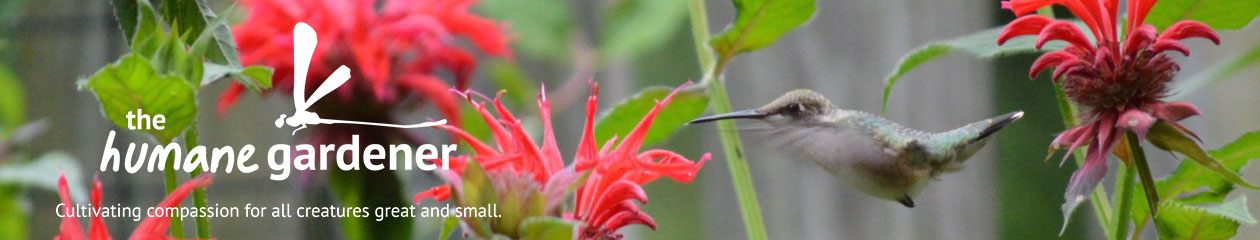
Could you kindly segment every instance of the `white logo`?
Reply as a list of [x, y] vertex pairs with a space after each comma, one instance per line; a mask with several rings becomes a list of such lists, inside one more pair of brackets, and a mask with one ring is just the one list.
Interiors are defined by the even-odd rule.
[[307, 72], [313, 53], [318, 41], [316, 37], [316, 33], [310, 26], [303, 22], [298, 22], [294, 28], [294, 81], [293, 94], [295, 110], [294, 115], [286, 117], [283, 113], [274, 123], [279, 128], [283, 128], [286, 124], [291, 127], [299, 127], [291, 133], [295, 135], [297, 131], [306, 128], [308, 124], [352, 124], [399, 128], [420, 128], [437, 126], [446, 124], [446, 119], [409, 125], [404, 125], [354, 121], [330, 119], [322, 119], [315, 113], [306, 110], [307, 108], [323, 97], [342, 85], [350, 78], [350, 69], [343, 65], [336, 69], [312, 94], [309, 98], [305, 97], [305, 87]]

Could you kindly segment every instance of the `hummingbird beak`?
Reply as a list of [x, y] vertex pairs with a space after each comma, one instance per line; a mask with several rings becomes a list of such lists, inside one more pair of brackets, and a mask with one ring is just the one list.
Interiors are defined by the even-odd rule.
[[687, 124], [692, 124], [709, 122], [713, 121], [729, 119], [738, 119], [742, 118], [753, 119], [760, 119], [769, 115], [761, 112], [756, 109], [747, 109], [749, 110], [744, 110], [715, 115], [698, 118], [691, 121]]

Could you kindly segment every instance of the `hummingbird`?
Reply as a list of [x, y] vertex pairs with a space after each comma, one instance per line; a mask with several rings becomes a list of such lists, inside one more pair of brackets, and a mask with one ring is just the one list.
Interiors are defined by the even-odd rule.
[[963, 163], [985, 145], [986, 139], [997, 131], [1024, 115], [1021, 110], [973, 123], [948, 131], [936, 133], [926, 132], [908, 128], [875, 115], [860, 111], [841, 109], [834, 106], [822, 95], [807, 89], [789, 91], [763, 107], [702, 117], [692, 120], [689, 124], [701, 123], [729, 119], [758, 119], [769, 124], [768, 138], [782, 144], [783, 149], [799, 158], [811, 160], [850, 186], [874, 197], [896, 201], [909, 208], [914, 208], [914, 199], [926, 186], [929, 179], [936, 179], [941, 174], [961, 170]]

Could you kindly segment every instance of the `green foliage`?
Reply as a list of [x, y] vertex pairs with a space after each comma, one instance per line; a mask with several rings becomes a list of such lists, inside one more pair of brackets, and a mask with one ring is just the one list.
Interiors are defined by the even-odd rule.
[[449, 239], [453, 232], [458, 229], [460, 220], [453, 216], [449, 216], [443, 220], [441, 229], [439, 231], [439, 237], [436, 239], [443, 240]]
[[[193, 33], [209, 32], [213, 35], [212, 42], [208, 47], [208, 57], [213, 62], [238, 68], [242, 67], [236, 47], [234, 38], [229, 28], [224, 25], [211, 24], [219, 20], [214, 12], [204, 0], [164, 0], [162, 4], [163, 15], [169, 26], [179, 26]], [[258, 85], [241, 82], [251, 89], [256, 91], [260, 90]], [[193, 39], [187, 39], [186, 44], [192, 44]]]
[[[485, 207], [497, 202], [496, 197], [495, 188], [490, 181], [488, 175], [478, 162], [470, 159], [465, 166], [460, 178], [462, 182], [460, 187], [455, 189], [452, 195], [460, 207]], [[465, 216], [465, 223], [479, 236], [493, 236], [492, 227], [489, 220], [473, 216]]]
[[[904, 75], [924, 64], [955, 52], [961, 52], [982, 58], [992, 58], [1023, 53], [1033, 53], [1038, 51], [1035, 47], [1035, 37], [1020, 37], [1014, 38], [999, 46], [996, 40], [1004, 27], [997, 27], [949, 40], [927, 44], [913, 50], [899, 61], [893, 71], [886, 77], [881, 108], [881, 112], [885, 112], [892, 89]], [[1048, 43], [1042, 48], [1048, 50], [1061, 49], [1067, 45], [1062, 42], [1057, 41]], [[1085, 27], [1078, 21], [1078, 27]]]
[[1222, 164], [1214, 159], [1209, 155], [1192, 139], [1182, 132], [1163, 122], [1157, 122], [1150, 130], [1147, 136], [1147, 140], [1155, 146], [1164, 150], [1173, 151], [1183, 154], [1203, 166], [1213, 171], [1222, 176], [1227, 180], [1233, 183], [1253, 188], [1258, 188], [1248, 183], [1243, 179], [1233, 170], [1226, 169]]
[[686, 2], [675, 0], [619, 0], [612, 3], [606, 10], [599, 51], [600, 58], [605, 60], [612, 59], [622, 59], [636, 56], [646, 52], [645, 49], [655, 49], [661, 47], [672, 34], [676, 32], [686, 12]]
[[[1182, 161], [1178, 167], [1168, 176], [1157, 181], [1156, 188], [1163, 202], [1176, 201], [1185, 204], [1210, 204], [1223, 202], [1228, 194], [1234, 189], [1234, 185], [1225, 177], [1215, 172], [1194, 161]], [[1248, 133], [1221, 148], [1208, 152], [1212, 157], [1218, 160], [1223, 167], [1232, 172], [1240, 171], [1251, 160], [1260, 158], [1260, 131]], [[1144, 222], [1148, 219], [1149, 209], [1143, 205], [1133, 207], [1133, 215], [1136, 222]], [[1134, 197], [1141, 201], [1146, 201], [1144, 196], [1140, 194]], [[1161, 208], [1160, 217], [1164, 216]]]
[[516, 49], [528, 55], [541, 57], [548, 60], [559, 62], [568, 59], [574, 30], [574, 17], [567, 0], [533, 0], [529, 1], [511, 0], [486, 0], [477, 4], [477, 8], [492, 18], [502, 21], [509, 26], [515, 37], [512, 42]]
[[197, 113], [196, 100], [196, 89], [185, 80], [175, 75], [161, 75], [149, 64], [147, 59], [138, 55], [128, 55], [100, 70], [87, 80], [86, 86], [95, 92], [102, 105], [105, 115], [120, 128], [126, 128], [128, 124], [127, 113], [139, 109], [143, 110], [144, 114], [152, 115], [163, 114], [166, 119], [165, 128], [142, 130], [157, 138], [162, 143], [168, 143], [191, 125], [196, 118]]
[[1175, 201], [1166, 202], [1160, 206], [1160, 214], [1155, 221], [1161, 239], [1229, 239], [1235, 235], [1240, 223], [1254, 224], [1256, 220], [1250, 216], [1247, 210], [1245, 197], [1241, 197], [1232, 201], [1212, 207], [1198, 207], [1186, 205]]
[[541, 216], [537, 216], [528, 218], [521, 222], [519, 227], [522, 231], [521, 240], [561, 240], [574, 239], [573, 235], [576, 225], [561, 218]]
[[228, 66], [212, 63], [204, 63], [204, 76], [199, 80], [200, 86], [207, 86], [227, 77], [234, 77], [239, 80], [251, 80], [257, 87], [267, 88], [271, 88], [271, 79], [275, 71], [269, 67], [257, 65], [241, 68]]
[[[94, 91], [100, 100], [106, 116], [119, 127], [127, 127], [126, 113], [140, 108], [148, 115], [164, 114], [167, 121], [165, 129], [145, 129], [163, 143], [170, 142], [195, 122], [197, 109], [196, 96], [197, 86], [225, 76], [236, 76], [253, 88], [270, 86], [271, 69], [259, 66], [240, 67], [239, 63], [225, 65], [203, 62], [207, 53], [233, 57], [230, 62], [238, 62], [233, 45], [230, 52], [215, 50], [221, 41], [219, 31], [226, 31], [226, 24], [221, 21], [204, 20], [203, 12], [207, 12], [203, 1], [167, 1], [166, 14], [192, 14], [198, 12], [196, 16], [180, 15], [169, 17], [173, 22], [170, 32], [163, 29], [161, 18], [147, 0], [115, 2], [115, 10], [124, 30], [131, 29], [129, 36], [131, 53], [97, 72], [84, 84]], [[182, 35], [180, 28], [181, 21], [187, 21], [193, 30]], [[120, 20], [136, 18], [134, 24]], [[197, 7], [196, 11], [182, 10]], [[189, 38], [194, 33], [198, 34], [196, 38]], [[193, 4], [197, 6], [176, 4]], [[207, 26], [206, 21], [213, 23]]]
[[[270, 87], [270, 74], [264, 74], [261, 66], [254, 66], [250, 69], [241, 65], [233, 36], [225, 21], [216, 16], [213, 11], [203, 0], [164, 0], [163, 15], [159, 16], [153, 5], [147, 0], [113, 0], [115, 15], [129, 42], [133, 53], [140, 53], [154, 61], [154, 67], [165, 73], [168, 64], [176, 70], [190, 72], [184, 78], [195, 83], [213, 83], [202, 79], [204, 69], [210, 67], [204, 66], [203, 59], [209, 59], [211, 63], [224, 66], [228, 69], [227, 74], [205, 75], [214, 77], [213, 81], [225, 76], [235, 77], [239, 83], [256, 92]], [[170, 33], [163, 29], [162, 24], [164, 18], [170, 25]], [[190, 34], [196, 34], [198, 38], [189, 38]], [[182, 53], [190, 47], [190, 53]]]
[[124, 33], [125, 37], [130, 43], [134, 37], [139, 20], [138, 1], [136, 0], [111, 0], [111, 4], [113, 8], [114, 15]]
[[[0, 166], [0, 185], [11, 185], [30, 186], [45, 190], [54, 193], [58, 191], [58, 178], [49, 176], [57, 176], [64, 172], [76, 173], [80, 172], [80, 166], [78, 161], [69, 154], [62, 152], [50, 152], [39, 156], [38, 158], [26, 163], [10, 163]], [[73, 183], [69, 185], [71, 195], [82, 197], [81, 199], [86, 199], [88, 193], [82, 185], [74, 184], [83, 182], [78, 174], [68, 174], [66, 177], [68, 182]]]
[[715, 36], [709, 43], [720, 56], [731, 56], [738, 53], [752, 51], [769, 46], [789, 31], [802, 24], [813, 16], [816, 10], [815, 0], [733, 0], [736, 11], [736, 21], [722, 33]]
[[1223, 30], [1228, 29], [1232, 30], [1241, 29], [1245, 27], [1260, 14], [1260, 0], [1163, 0], [1157, 2], [1148, 14], [1144, 22], [1153, 25], [1162, 30], [1181, 20], [1194, 20], [1202, 22], [1217, 30]]
[[22, 206], [22, 189], [20, 186], [11, 184], [0, 184], [0, 221], [6, 224], [0, 224], [0, 239], [27, 239], [27, 216], [26, 211]]
[[[653, 109], [657, 102], [669, 95], [674, 90], [666, 87], [652, 87], [644, 90], [632, 97], [625, 99], [609, 110], [601, 114], [595, 126], [596, 143], [602, 143], [610, 139], [614, 135], [625, 136], [638, 125], [646, 114]], [[670, 104], [661, 110], [650, 127], [643, 143], [645, 146], [657, 143], [666, 139], [669, 135], [689, 121], [703, 115], [709, 100], [707, 95], [700, 91], [685, 89], [677, 93]]]
[[26, 107], [24, 90], [19, 80], [5, 65], [0, 64], [0, 137], [6, 136], [16, 129], [25, 122], [25, 107]]
[[530, 79], [523, 69], [517, 64], [508, 61], [500, 60], [491, 60], [490, 69], [491, 78], [499, 88], [503, 90], [507, 100], [507, 104], [518, 107], [532, 106], [537, 107], [534, 103], [538, 93], [534, 86], [536, 81]]
[[[73, 172], [79, 172], [79, 163], [68, 154], [61, 152], [51, 152], [42, 155], [33, 161], [27, 162], [17, 162], [13, 154], [8, 154], [0, 157], [4, 162], [0, 167], [0, 223], [0, 239], [25, 239], [28, 227], [27, 222], [27, 215], [30, 210], [24, 194], [25, 190], [29, 187], [34, 187], [54, 193], [58, 191], [58, 178], [52, 177], [66, 171]], [[67, 175], [71, 195], [86, 199], [87, 193], [82, 185], [73, 183], [82, 182], [78, 174]]]

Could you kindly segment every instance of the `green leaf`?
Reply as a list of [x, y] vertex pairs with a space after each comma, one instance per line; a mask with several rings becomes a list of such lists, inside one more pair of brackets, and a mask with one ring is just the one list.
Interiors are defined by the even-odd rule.
[[58, 184], [60, 173], [67, 173], [66, 176], [71, 195], [76, 196], [80, 199], [87, 199], [87, 192], [79, 173], [81, 172], [79, 162], [72, 156], [64, 152], [56, 151], [44, 154], [30, 162], [19, 164], [7, 164], [0, 166], [0, 185], [6, 185], [10, 184], [34, 187], [55, 193], [58, 191]]
[[1246, 199], [1245, 195], [1215, 206], [1204, 208], [1204, 210], [1214, 215], [1221, 216], [1236, 222], [1251, 225], [1256, 224], [1257, 220], [1253, 217], [1247, 207]]
[[[460, 128], [479, 140], [486, 141], [491, 138], [491, 131], [484, 118], [472, 105], [468, 104], [461, 105], [460, 121], [461, 123]], [[459, 150], [470, 154], [475, 152], [470, 148], [463, 148]]]
[[[233, 36], [229, 28], [224, 25], [214, 25], [209, 23], [220, 20], [204, 0], [164, 0], [163, 13], [168, 24], [172, 26], [180, 26], [194, 33], [200, 33], [204, 31], [212, 31], [214, 43], [210, 45], [208, 56], [213, 62], [239, 68], [241, 64]], [[252, 90], [259, 91], [258, 86], [245, 82], [241, 82]], [[191, 39], [185, 42], [192, 45]]]
[[1149, 131], [1146, 138], [1148, 142], [1161, 149], [1178, 152], [1187, 156], [1191, 159], [1203, 166], [1217, 173], [1222, 176], [1227, 180], [1233, 183], [1253, 188], [1258, 188], [1248, 183], [1238, 175], [1235, 171], [1228, 169], [1219, 162], [1205, 152], [1195, 141], [1177, 129], [1164, 122], [1160, 121], [1155, 124]]
[[144, 114], [152, 116], [163, 114], [166, 122], [163, 129], [145, 129], [141, 130], [154, 136], [162, 143], [168, 143], [194, 122], [197, 114], [195, 88], [186, 81], [174, 75], [159, 75], [143, 56], [128, 54], [118, 61], [108, 65], [87, 79], [86, 86], [94, 92], [100, 101], [105, 115], [116, 125], [121, 128], [128, 128], [127, 114], [140, 109]]
[[[1190, 204], [1202, 204], [1221, 203], [1230, 192], [1234, 189], [1234, 185], [1223, 176], [1215, 173], [1195, 161], [1183, 160], [1175, 170], [1168, 176], [1156, 181], [1157, 191], [1165, 201], [1173, 197], [1178, 201]], [[1234, 141], [1220, 148], [1209, 152], [1212, 157], [1216, 159], [1229, 171], [1238, 172], [1253, 159], [1260, 159], [1260, 131], [1245, 134]], [[1141, 222], [1147, 219], [1148, 209], [1144, 204], [1133, 208], [1134, 219]], [[1146, 201], [1145, 195], [1137, 194], [1134, 201]]]
[[477, 8], [492, 18], [500, 20], [510, 26], [510, 30], [514, 33], [513, 45], [524, 54], [535, 56], [555, 62], [564, 62], [569, 58], [575, 22], [569, 1], [557, 0], [533, 0], [529, 1], [511, 0], [486, 0], [477, 4]]
[[443, 240], [449, 239], [453, 232], [458, 228], [459, 224], [459, 219], [453, 216], [449, 216], [443, 220], [441, 229], [439, 231], [439, 237], [436, 239]]
[[[899, 61], [893, 71], [886, 77], [882, 100], [881, 112], [886, 112], [888, 102], [892, 89], [903, 76], [920, 66], [941, 57], [957, 52], [963, 52], [981, 58], [991, 58], [1015, 54], [1039, 52], [1035, 47], [1035, 37], [1015, 37], [999, 47], [996, 40], [1004, 27], [997, 27], [944, 41], [931, 43], [913, 50]], [[1053, 41], [1046, 44], [1043, 49], [1050, 50], [1061, 49], [1067, 45], [1060, 41]], [[1078, 28], [1087, 29], [1081, 23], [1077, 22]]]
[[10, 134], [25, 122], [26, 108], [24, 89], [16, 75], [9, 70], [7, 66], [0, 64], [0, 136], [6, 136]]
[[160, 17], [148, 1], [138, 1], [136, 9], [137, 13], [136, 20], [132, 35], [130, 35], [129, 40], [130, 47], [133, 54], [140, 54], [144, 56], [150, 56], [158, 52], [158, 49], [163, 46], [168, 42], [164, 37], [168, 36], [160, 25]]
[[687, 7], [686, 1], [670, 0], [620, 0], [614, 2], [607, 8], [604, 22], [605, 26], [602, 30], [599, 52], [601, 59], [623, 59], [632, 58], [639, 54], [650, 52], [663, 46], [668, 43], [667, 39], [677, 32], [682, 27]]
[[1163, 0], [1157, 2], [1145, 18], [1144, 23], [1151, 24], [1162, 30], [1181, 20], [1193, 20], [1205, 23], [1217, 30], [1232, 29], [1241, 29], [1245, 27], [1260, 14], [1260, 0]]
[[[471, 160], [465, 165], [461, 178], [463, 184], [457, 193], [457, 201], [460, 207], [484, 207], [497, 202], [496, 197], [496, 192], [485, 171], [477, 161]], [[480, 236], [492, 236], [493, 234], [489, 219], [482, 218], [471, 216], [465, 216], [465, 222]]]
[[573, 234], [575, 225], [572, 223], [560, 218], [543, 216], [529, 217], [520, 223], [521, 235], [520, 239], [525, 240], [563, 240], [574, 239]]
[[1240, 198], [1217, 206], [1205, 208], [1186, 205], [1176, 201], [1169, 201], [1160, 205], [1160, 215], [1156, 216], [1155, 222], [1161, 239], [1229, 239], [1235, 235], [1240, 223], [1254, 224], [1254, 220], [1247, 211], [1244, 198]]
[[510, 106], [524, 107], [528, 106], [534, 108], [538, 107], [533, 102], [538, 93], [534, 86], [537, 86], [536, 81], [529, 79], [527, 75], [519, 65], [513, 62], [497, 59], [491, 60], [490, 68], [491, 78], [497, 86], [503, 90], [509, 105]]
[[222, 79], [230, 77], [236, 78], [238, 82], [245, 81], [252, 82], [254, 85], [265, 89], [271, 87], [271, 79], [274, 73], [272, 68], [260, 65], [256, 65], [243, 68], [232, 67], [219, 64], [211, 63], [204, 63], [205, 73], [200, 80], [200, 86], [208, 86]]
[[120, 26], [123, 31], [125, 37], [128, 42], [132, 42], [136, 31], [138, 20], [138, 0], [111, 0], [111, 4], [113, 7], [114, 15]]
[[27, 220], [27, 210], [24, 206], [25, 198], [23, 187], [10, 184], [0, 184], [0, 221], [6, 224], [0, 224], [0, 239], [27, 239], [27, 231], [28, 227]]
[[1176, 93], [1169, 99], [1183, 99], [1190, 94], [1197, 91], [1210, 84], [1221, 82], [1232, 77], [1254, 65], [1260, 62], [1260, 41], [1258, 44], [1242, 55], [1236, 58], [1226, 61], [1221, 61], [1215, 64], [1206, 71], [1196, 74], [1188, 79], [1182, 81], [1178, 81], [1174, 91]]
[[[189, 32], [198, 33], [202, 32], [207, 26], [207, 19], [201, 14], [199, 4], [205, 4], [200, 0], [161, 0], [162, 15], [169, 26], [180, 26], [181, 29], [187, 29]], [[187, 44], [192, 44], [192, 42], [187, 42]]]
[[709, 43], [719, 55], [730, 56], [743, 52], [753, 51], [770, 45], [789, 31], [799, 26], [812, 17], [816, 10], [816, 4], [814, 0], [733, 0], [736, 11], [736, 18], [734, 24], [730, 26], [723, 32], [714, 37]]
[[[655, 106], [657, 101], [663, 99], [671, 93], [674, 89], [663, 87], [651, 87], [615, 105], [612, 109], [601, 114], [596, 123], [595, 128], [596, 142], [602, 143], [610, 139], [614, 134], [624, 137], [639, 124], [645, 115]], [[663, 109], [656, 117], [650, 128], [643, 142], [644, 147], [663, 141], [676, 130], [689, 121], [702, 115], [706, 108], [709, 100], [707, 95], [701, 91], [684, 89], [679, 91], [674, 97], [671, 103]]]

